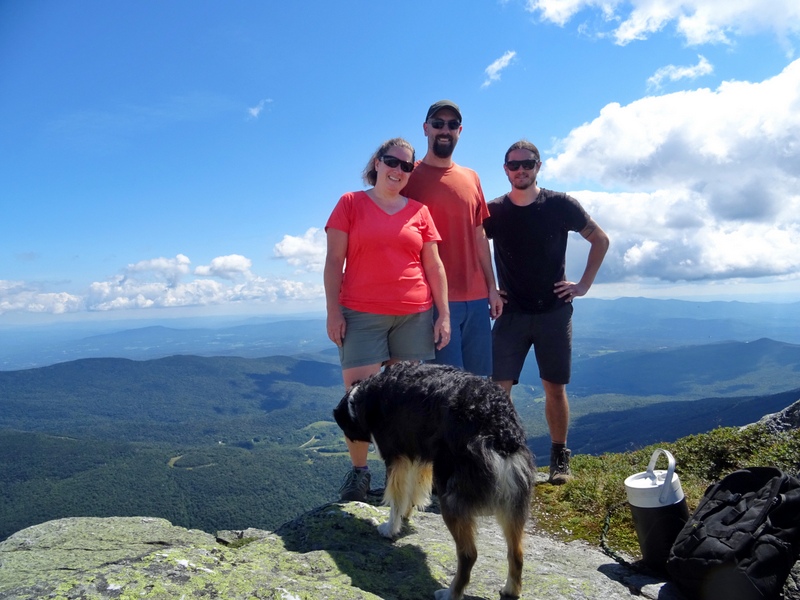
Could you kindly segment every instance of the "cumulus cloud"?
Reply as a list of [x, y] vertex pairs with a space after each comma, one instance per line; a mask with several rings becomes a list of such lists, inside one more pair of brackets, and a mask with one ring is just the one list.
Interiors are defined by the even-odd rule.
[[309, 228], [303, 236], [297, 236], [285, 235], [281, 241], [275, 245], [273, 250], [276, 257], [286, 259], [288, 263], [302, 271], [321, 272], [324, 266], [326, 250], [326, 236], [324, 231], [318, 228]]
[[197, 276], [216, 277], [230, 280], [234, 280], [243, 276], [249, 276], [252, 265], [252, 261], [246, 257], [236, 254], [214, 258], [209, 265], [197, 267], [194, 272]]
[[[700, 194], [684, 189], [672, 189], [648, 193], [617, 193], [586, 191], [572, 191], [592, 216], [609, 234], [612, 244], [601, 271], [603, 281], [631, 281], [649, 279], [674, 282], [787, 276], [800, 274], [800, 220], [789, 218], [773, 222], [729, 221], [716, 216]], [[800, 195], [791, 200], [795, 209], [800, 208]]]
[[504, 55], [496, 60], [484, 70], [488, 78], [483, 82], [482, 87], [487, 87], [493, 83], [500, 80], [501, 72], [508, 67], [516, 55], [516, 51], [506, 51]]
[[17, 281], [0, 280], [0, 314], [21, 311], [39, 313], [60, 314], [82, 310], [84, 306], [84, 299], [78, 296], [63, 292], [48, 292], [33, 284]]
[[669, 65], [658, 69], [654, 75], [649, 78], [647, 82], [649, 89], [659, 89], [663, 80], [676, 81], [683, 79], [689, 79], [693, 80], [713, 72], [713, 66], [703, 55], [698, 55], [698, 64], [691, 66], [681, 66]]
[[715, 90], [704, 89], [645, 98], [625, 106], [611, 104], [602, 109], [598, 118], [577, 128], [556, 145], [557, 154], [545, 162], [540, 177], [543, 181], [552, 177], [565, 181], [593, 180], [617, 192], [578, 191], [574, 193], [612, 238], [612, 249], [601, 272], [606, 281], [649, 276], [669, 281], [770, 276], [800, 275], [800, 62], [796, 60], [778, 75], [761, 83], [727, 82]]
[[189, 258], [179, 253], [175, 258], [159, 258], [143, 260], [126, 266], [120, 273], [106, 280], [92, 283], [83, 295], [48, 291], [44, 287], [13, 281], [0, 280], [0, 314], [11, 312], [36, 312], [56, 314], [83, 311], [110, 311], [128, 309], [170, 308], [244, 303], [259, 304], [271, 304], [288, 301], [300, 302], [320, 300], [325, 294], [321, 284], [277, 278], [256, 277], [250, 270], [253, 262], [241, 255], [231, 255], [214, 258], [208, 265], [197, 267], [192, 274]]
[[184, 255], [179, 254], [174, 258], [166, 258], [162, 257], [153, 259], [144, 260], [127, 266], [126, 271], [128, 274], [133, 275], [140, 273], [151, 273], [160, 278], [167, 280], [170, 285], [175, 285], [181, 277], [189, 273], [190, 259]]
[[800, 4], [795, 0], [772, 0], [768, 3], [761, 0], [527, 0], [527, 10], [539, 15], [541, 19], [563, 26], [579, 13], [588, 9], [599, 10], [605, 22], [613, 28], [612, 35], [618, 45], [624, 45], [636, 40], [642, 40], [670, 25], [673, 25], [690, 46], [709, 43], [729, 43], [733, 35], [750, 34], [771, 31], [784, 40], [790, 34], [800, 32]]

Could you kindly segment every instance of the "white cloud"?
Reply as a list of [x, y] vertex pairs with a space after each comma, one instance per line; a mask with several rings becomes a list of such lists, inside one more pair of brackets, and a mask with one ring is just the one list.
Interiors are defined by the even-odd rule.
[[249, 117], [253, 119], [257, 119], [268, 104], [272, 102], [272, 99], [262, 99], [256, 106], [248, 108], [247, 110]]
[[636, 40], [642, 40], [670, 25], [674, 25], [678, 33], [691, 45], [710, 43], [728, 43], [734, 35], [752, 34], [767, 31], [773, 32], [783, 41], [791, 34], [800, 31], [800, 4], [795, 0], [719, 0], [527, 0], [527, 10], [540, 15], [541, 19], [563, 26], [579, 13], [587, 9], [600, 10], [604, 20], [614, 28], [612, 34], [617, 44], [624, 45]]
[[321, 272], [324, 266], [326, 251], [326, 235], [324, 231], [318, 228], [309, 228], [302, 237], [287, 235], [273, 248], [275, 257], [284, 258], [291, 265], [302, 271]]
[[655, 74], [648, 79], [648, 87], [657, 89], [661, 87], [661, 82], [666, 79], [673, 82], [683, 79], [696, 79], [701, 76], [713, 73], [713, 66], [703, 55], [698, 55], [698, 64], [691, 66], [682, 66], [668, 65], [657, 70]]
[[174, 286], [167, 286], [163, 282], [137, 281], [120, 277], [104, 282], [92, 283], [86, 305], [89, 310], [105, 311], [119, 309], [138, 308], [206, 306], [241, 303], [273, 303], [286, 300], [309, 301], [319, 299], [323, 293], [322, 286], [280, 279], [272, 280], [251, 276], [246, 281], [238, 283], [222, 283], [208, 279], [198, 279]]
[[714, 91], [706, 89], [645, 98], [625, 106], [608, 104], [594, 120], [577, 128], [557, 145], [558, 155], [546, 161], [539, 179], [548, 188], [547, 178], [578, 181], [593, 180], [622, 193], [589, 191], [574, 194], [612, 238], [612, 247], [601, 274], [605, 282], [647, 277], [671, 281], [773, 276], [797, 276], [800, 272], [800, 59], [775, 77], [759, 83], [727, 82]]
[[[800, 276], [800, 222], [796, 217], [767, 222], [729, 221], [716, 216], [701, 195], [686, 189], [677, 188], [649, 193], [615, 193], [588, 191], [571, 192], [609, 235], [612, 244], [601, 271], [602, 281], [630, 281], [649, 279], [674, 282], [788, 276]], [[789, 201], [796, 211], [800, 208], [800, 194]]]
[[130, 275], [149, 272], [154, 274], [160, 278], [166, 279], [170, 285], [175, 285], [180, 278], [189, 273], [190, 259], [184, 255], [179, 254], [174, 258], [166, 258], [162, 257], [153, 259], [144, 260], [133, 264], [129, 264], [125, 270]]
[[214, 258], [209, 265], [197, 267], [194, 272], [196, 275], [208, 277], [216, 277], [225, 279], [234, 280], [242, 276], [249, 276], [252, 265], [252, 261], [242, 255], [234, 254], [225, 256]]
[[84, 300], [78, 296], [63, 292], [46, 292], [34, 285], [18, 281], [0, 280], [0, 314], [22, 311], [36, 313], [62, 314], [82, 310], [84, 306]]
[[[605, 106], [596, 119], [575, 129], [558, 145], [559, 155], [546, 161], [547, 176], [562, 179], [592, 178], [608, 186], [621, 186], [629, 190], [650, 190], [677, 185], [702, 192], [713, 206], [729, 218], [772, 218], [786, 207], [782, 198], [793, 195], [800, 173], [800, 63], [798, 59], [778, 75], [761, 83], [725, 82], [716, 90], [703, 89], [645, 98], [624, 106], [614, 103]], [[758, 202], [750, 196], [758, 193]]]
[[503, 56], [496, 60], [484, 70], [488, 78], [483, 82], [482, 87], [487, 87], [493, 83], [500, 80], [501, 73], [512, 61], [516, 55], [516, 51], [507, 51]]
[[[82, 311], [106, 311], [135, 309], [189, 307], [234, 304], [272, 304], [288, 301], [300, 303], [319, 301], [324, 295], [323, 285], [316, 283], [255, 276], [251, 271], [252, 260], [236, 254], [214, 258], [209, 265], [197, 267], [194, 272], [197, 278], [192, 277], [189, 258], [180, 253], [174, 258], [159, 258], [140, 261], [124, 268], [120, 274], [103, 281], [92, 283], [84, 294], [80, 295], [63, 292], [46, 291], [43, 285], [37, 286], [16, 281], [0, 280], [0, 314], [12, 312], [31, 312], [57, 314]], [[213, 277], [225, 280], [221, 282], [206, 277]]]

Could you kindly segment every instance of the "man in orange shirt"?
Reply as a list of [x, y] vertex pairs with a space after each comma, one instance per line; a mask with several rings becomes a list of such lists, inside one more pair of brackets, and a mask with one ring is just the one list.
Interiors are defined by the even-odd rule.
[[492, 346], [490, 318], [495, 319], [501, 314], [503, 303], [496, 287], [489, 245], [482, 224], [489, 215], [478, 175], [472, 170], [453, 163], [452, 155], [462, 130], [460, 108], [450, 100], [440, 100], [429, 107], [423, 127], [428, 143], [427, 153], [414, 169], [402, 194], [426, 205], [443, 240], [439, 243], [439, 252], [446, 271], [450, 311], [451, 342], [437, 352], [433, 362], [452, 365], [482, 376], [490, 376], [492, 372]]

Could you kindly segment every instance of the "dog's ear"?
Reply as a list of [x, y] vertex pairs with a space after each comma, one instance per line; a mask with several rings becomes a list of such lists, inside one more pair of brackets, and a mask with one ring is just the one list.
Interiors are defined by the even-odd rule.
[[350, 420], [349, 401], [350, 395], [350, 391], [347, 391], [333, 410], [333, 415], [334, 419], [341, 428], [345, 428]]
[[347, 407], [348, 413], [353, 422], [359, 422], [359, 412], [357, 408], [359, 393], [360, 381], [356, 381], [349, 390], [346, 395], [347, 401]]
[[347, 437], [354, 441], [370, 441], [370, 436], [369, 429], [366, 419], [366, 412], [364, 404], [365, 397], [360, 385], [356, 383], [350, 388], [334, 411], [334, 418]]

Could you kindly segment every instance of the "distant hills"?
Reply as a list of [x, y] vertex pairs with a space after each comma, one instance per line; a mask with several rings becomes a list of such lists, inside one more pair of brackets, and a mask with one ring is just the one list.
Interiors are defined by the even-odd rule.
[[[305, 442], [304, 436], [293, 433], [316, 421], [331, 421], [331, 410], [343, 392], [340, 368], [333, 363], [282, 356], [260, 358], [173, 356], [147, 361], [111, 358], [78, 360], [40, 368], [0, 372], [0, 428], [131, 442], [208, 443], [240, 443], [258, 437], [265, 443], [281, 445]], [[770, 396], [800, 387], [800, 346], [764, 339], [749, 343], [731, 342], [649, 351], [632, 350], [576, 360], [569, 391], [574, 419], [596, 413], [614, 413], [667, 402], [679, 404], [706, 398], [752, 398]], [[514, 400], [532, 435], [543, 428], [541, 385], [532, 359], [514, 390]]]
[[[266, 316], [235, 320], [203, 319], [67, 323], [45, 327], [0, 327], [0, 370], [15, 370], [86, 358], [112, 357], [145, 360], [180, 354], [204, 356], [236, 356], [254, 358], [277, 355], [305, 355], [322, 361], [339, 362], [334, 347], [325, 334], [324, 315], [305, 315], [290, 317]], [[721, 341], [752, 341], [763, 337], [800, 345], [800, 304], [721, 302], [697, 302], [635, 298], [608, 300], [581, 298], [576, 303], [574, 319], [574, 347], [576, 356], [593, 356], [601, 352], [705, 344]]]
[[312, 422], [331, 419], [331, 409], [343, 394], [340, 369], [337, 365], [286, 357], [260, 358], [173, 356], [149, 361], [109, 358], [80, 360], [34, 369], [0, 372], [0, 428], [40, 432], [75, 437], [134, 442], [168, 442], [174, 444], [238, 443], [259, 437], [264, 444], [297, 446], [307, 440], [296, 431]]
[[689, 345], [700, 345], [722, 341], [749, 341], [766, 338], [800, 345], [800, 303], [782, 304], [778, 303], [712, 302], [694, 302], [678, 300], [660, 300], [641, 298], [623, 298], [612, 300], [581, 298], [575, 303], [574, 332], [580, 351], [596, 352], [608, 343], [612, 349], [651, 349]]
[[315, 354], [326, 351], [338, 363], [338, 358], [333, 345], [326, 336], [324, 319], [297, 319], [276, 321], [251, 320], [243, 324], [228, 326], [187, 327], [179, 319], [169, 326], [163, 325], [136, 326], [135, 322], [114, 323], [106, 326], [110, 331], [97, 332], [98, 324], [63, 326], [50, 330], [23, 328], [9, 328], [5, 335], [0, 336], [0, 370], [16, 370], [87, 358], [127, 358], [135, 360], [146, 360], [175, 355], [228, 356], [255, 358], [279, 355]]
[[648, 350], [611, 353], [577, 361], [574, 370], [575, 374], [569, 388], [574, 395], [621, 394], [632, 396], [681, 396], [688, 398], [712, 394], [727, 395], [752, 393], [761, 394], [784, 390], [800, 368], [800, 346], [763, 338], [750, 342], [723, 342], [658, 350]]

